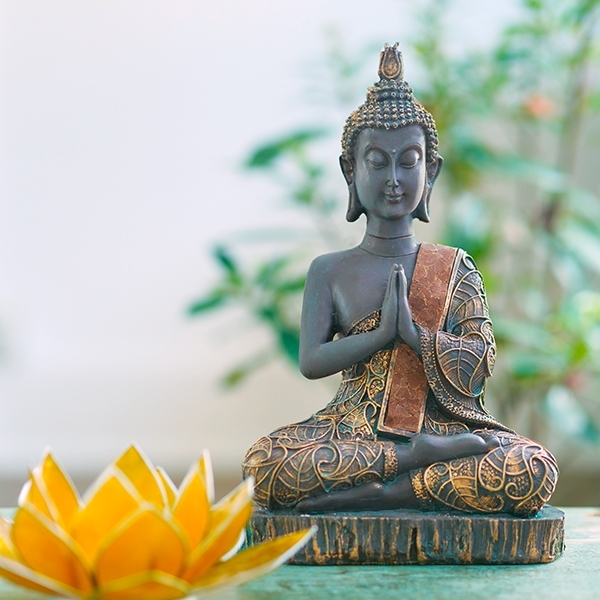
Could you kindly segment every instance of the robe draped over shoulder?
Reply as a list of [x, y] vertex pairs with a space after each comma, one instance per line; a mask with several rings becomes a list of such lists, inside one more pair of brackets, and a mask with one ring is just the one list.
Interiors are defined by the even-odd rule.
[[492, 373], [495, 362], [496, 348], [482, 278], [473, 261], [464, 251], [459, 251], [457, 268], [450, 296], [449, 308], [443, 330], [431, 331], [420, 327], [423, 365], [429, 386], [433, 393], [438, 406], [450, 416], [474, 425], [509, 430], [484, 409], [485, 381]]

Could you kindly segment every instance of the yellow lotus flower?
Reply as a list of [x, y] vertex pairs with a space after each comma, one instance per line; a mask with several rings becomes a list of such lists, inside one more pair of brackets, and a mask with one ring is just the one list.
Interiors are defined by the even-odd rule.
[[253, 480], [247, 479], [218, 503], [213, 505], [213, 482], [209, 456], [206, 452], [190, 469], [178, 490], [163, 469], [155, 469], [136, 446], [132, 446], [103, 472], [81, 500], [67, 475], [48, 451], [31, 474], [21, 493], [13, 522], [0, 517], [0, 575], [19, 585], [48, 594], [71, 598], [111, 600], [170, 600], [228, 585], [238, 585], [272, 570], [293, 555], [315, 532], [308, 530], [281, 537], [236, 553], [244, 539], [245, 526], [252, 513]]

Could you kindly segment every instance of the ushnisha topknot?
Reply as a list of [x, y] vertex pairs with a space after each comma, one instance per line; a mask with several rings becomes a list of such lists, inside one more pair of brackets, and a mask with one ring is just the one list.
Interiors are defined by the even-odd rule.
[[381, 80], [368, 89], [366, 101], [347, 118], [342, 135], [342, 156], [347, 159], [353, 159], [354, 147], [361, 129], [370, 128], [396, 129], [414, 124], [421, 125], [425, 131], [426, 141], [426, 160], [428, 165], [437, 159], [438, 153], [438, 135], [434, 119], [428, 111], [415, 99], [413, 91], [403, 77], [403, 64], [401, 52], [397, 51], [398, 43], [391, 47], [386, 43], [381, 53], [378, 74]]

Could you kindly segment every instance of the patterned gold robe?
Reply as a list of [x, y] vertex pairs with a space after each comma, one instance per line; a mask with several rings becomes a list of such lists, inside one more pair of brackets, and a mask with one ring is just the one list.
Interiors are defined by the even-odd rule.
[[[556, 485], [558, 470], [554, 457], [542, 446], [511, 431], [484, 409], [483, 398], [486, 378], [491, 375], [495, 359], [495, 344], [481, 276], [469, 256], [459, 250], [458, 265], [451, 286], [448, 311], [442, 331], [429, 331], [420, 326], [423, 364], [429, 387], [422, 432], [437, 435], [451, 435], [468, 432], [494, 432], [501, 444], [485, 454], [438, 462], [410, 472], [413, 490], [424, 510], [453, 510], [489, 513], [502, 512], [525, 516], [535, 514], [549, 499]], [[259, 505], [273, 510], [293, 507], [302, 499], [354, 487], [367, 482], [392, 482], [399, 474], [394, 441], [377, 433], [377, 427], [393, 349], [391, 345], [343, 371], [341, 385], [335, 397], [325, 408], [302, 422], [282, 427], [255, 443], [248, 452], [243, 464], [244, 476], [253, 475], [256, 481], [256, 500]], [[362, 318], [346, 335], [353, 335], [372, 330], [379, 325], [379, 311]]]

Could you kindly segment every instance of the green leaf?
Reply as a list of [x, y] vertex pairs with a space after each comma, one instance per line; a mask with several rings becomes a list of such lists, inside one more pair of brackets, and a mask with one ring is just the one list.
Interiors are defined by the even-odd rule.
[[273, 144], [269, 145], [266, 145], [256, 150], [245, 163], [248, 168], [263, 168], [271, 165], [283, 153], [284, 149], [280, 144]]
[[228, 275], [230, 283], [239, 284], [242, 282], [242, 277], [238, 265], [233, 257], [224, 246], [217, 245], [213, 250], [213, 254], [218, 263], [224, 268]]
[[221, 385], [227, 389], [230, 389], [239, 385], [245, 381], [249, 376], [263, 367], [272, 360], [273, 356], [272, 352], [268, 351], [265, 351], [257, 354], [243, 364], [239, 365], [227, 373], [221, 379]]
[[524, 2], [525, 6], [531, 10], [538, 12], [542, 7], [544, 3], [540, 0], [525, 0]]
[[294, 279], [289, 279], [275, 285], [275, 291], [279, 293], [288, 294], [292, 294], [303, 291], [305, 286], [306, 280], [306, 276], [304, 275]]
[[589, 356], [589, 349], [586, 343], [582, 340], [577, 340], [571, 347], [570, 358], [572, 363], [578, 363], [582, 361]]
[[200, 300], [195, 302], [188, 307], [187, 311], [189, 315], [195, 315], [212, 310], [221, 306], [225, 303], [226, 299], [225, 295], [219, 291], [218, 293], [214, 293]]
[[262, 265], [259, 269], [255, 280], [257, 284], [264, 286], [270, 284], [275, 276], [277, 275], [290, 263], [291, 257], [287, 256], [283, 256], [271, 260]]
[[533, 353], [512, 352], [509, 359], [513, 376], [520, 379], [533, 379], [541, 377], [555, 377], [561, 373], [564, 367], [557, 358]]
[[296, 330], [281, 328], [279, 331], [279, 346], [290, 361], [295, 364], [298, 364], [299, 360], [299, 332]]
[[221, 379], [221, 384], [224, 388], [229, 389], [233, 388], [241, 384], [252, 373], [252, 369], [245, 367], [239, 367], [233, 369], [227, 373]]
[[256, 149], [245, 162], [246, 167], [252, 169], [269, 168], [280, 158], [291, 151], [295, 151], [314, 140], [323, 137], [327, 132], [322, 129], [306, 129], [294, 133], [269, 143], [263, 145]]
[[276, 309], [272, 306], [262, 306], [257, 312], [258, 316], [276, 328], [280, 327], [279, 326], [279, 317]]
[[215, 246], [213, 253], [215, 257], [226, 270], [231, 273], [237, 273], [237, 266], [234, 260], [227, 250], [222, 246]]
[[562, 16], [565, 23], [571, 24], [577, 27], [582, 27], [584, 23], [594, 19], [594, 15], [592, 13], [598, 9], [600, 4], [597, 0], [580, 0], [572, 6], [569, 6]]

